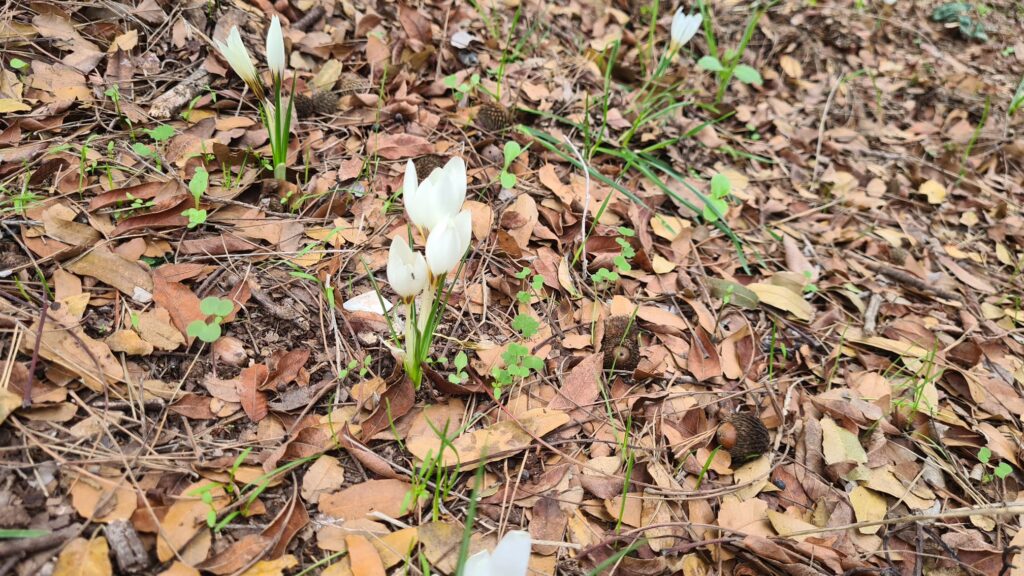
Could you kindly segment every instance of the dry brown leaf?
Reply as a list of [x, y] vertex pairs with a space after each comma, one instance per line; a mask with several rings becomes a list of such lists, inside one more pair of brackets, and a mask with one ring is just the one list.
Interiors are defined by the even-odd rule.
[[80, 537], [73, 540], [66, 545], [61, 552], [53, 571], [53, 576], [104, 576], [112, 574], [113, 569], [109, 556], [109, 549], [107, 541], [102, 535], [89, 540]]
[[746, 287], [756, 294], [761, 302], [790, 313], [800, 320], [807, 322], [813, 318], [814, 309], [810, 303], [803, 299], [800, 294], [784, 287], [765, 283], [752, 283]]
[[344, 469], [337, 458], [323, 454], [312, 464], [303, 477], [301, 492], [303, 499], [313, 504], [317, 503], [321, 495], [340, 489], [345, 479]]
[[[75, 319], [69, 318], [66, 305], [56, 305], [48, 310], [48, 318], [44, 325], [39, 351], [40, 356], [56, 364], [81, 377], [86, 385], [96, 391], [103, 391], [106, 386], [123, 380], [124, 374], [122, 367], [105, 343], [92, 339], [83, 329]], [[22, 342], [23, 350], [29, 354], [33, 353], [39, 328], [37, 320], [29, 330]]]
[[386, 576], [385, 568], [381, 559], [375, 548], [368, 539], [362, 536], [353, 534], [346, 537], [346, 541], [351, 569], [354, 576]]
[[570, 421], [569, 415], [564, 412], [538, 408], [529, 411], [521, 415], [517, 421], [504, 421], [479, 430], [465, 433], [452, 441], [452, 449], [440, 450], [441, 442], [436, 436], [409, 438], [407, 442], [408, 451], [423, 461], [430, 453], [436, 457], [440, 452], [441, 465], [448, 467], [456, 465], [466, 466], [486, 460], [494, 460], [508, 457], [527, 448], [532, 444], [534, 436], [540, 437]]
[[90, 276], [115, 288], [140, 303], [149, 303], [153, 298], [154, 284], [149, 272], [136, 263], [128, 260], [113, 252], [106, 246], [101, 245], [96, 247], [81, 258], [67, 266], [68, 270], [76, 274]]
[[372, 513], [378, 512], [394, 518], [398, 518], [412, 511], [413, 505], [403, 511], [403, 503], [411, 488], [408, 483], [393, 479], [370, 480], [349, 487], [339, 492], [320, 495], [319, 508], [321, 512], [343, 520], [363, 519]]
[[[873, 491], [862, 486], [857, 486], [849, 494], [850, 503], [854, 511], [858, 522], [871, 522], [883, 520], [888, 510], [888, 504], [885, 498]], [[876, 534], [882, 527], [880, 524], [875, 526], [867, 526], [859, 528], [860, 533], [865, 534]]]
[[434, 153], [434, 146], [425, 137], [405, 133], [391, 134], [376, 132], [367, 141], [366, 147], [369, 154], [375, 154], [386, 160], [400, 160]]

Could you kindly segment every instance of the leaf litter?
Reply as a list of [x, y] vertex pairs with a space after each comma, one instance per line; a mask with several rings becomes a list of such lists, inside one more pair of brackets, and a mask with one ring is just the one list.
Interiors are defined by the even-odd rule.
[[[0, 572], [20, 574], [385, 574], [453, 571], [470, 520], [469, 552], [493, 549], [503, 533], [522, 528], [533, 537], [530, 574], [1010, 574], [1021, 566], [1020, 492], [1024, 402], [1024, 200], [1022, 116], [1014, 112], [1024, 65], [1018, 13], [1009, 5], [938, 9], [911, 3], [706, 2], [705, 25], [653, 84], [643, 82], [671, 26], [671, 2], [397, 3], [368, 0], [214, 3], [177, 10], [163, 1], [119, 3], [7, 3], [0, 24], [5, 49], [0, 84], [0, 429], [7, 450], [0, 473]], [[428, 172], [454, 155], [467, 162], [473, 246], [458, 277], [420, 390], [404, 378], [390, 332], [406, 321], [384, 280], [389, 240], [399, 234], [423, 243], [405, 220], [400, 194], [405, 160]], [[286, 87], [311, 102], [294, 123], [286, 182], [268, 177], [269, 136], [240, 83], [210, 45], [235, 25], [256, 49], [272, 16], [280, 16], [291, 53]], [[715, 432], [736, 413], [758, 419], [770, 432], [765, 454], [731, 453]], [[667, 87], [679, 103], [648, 120], [643, 97]], [[208, 297], [231, 305], [210, 315]]]

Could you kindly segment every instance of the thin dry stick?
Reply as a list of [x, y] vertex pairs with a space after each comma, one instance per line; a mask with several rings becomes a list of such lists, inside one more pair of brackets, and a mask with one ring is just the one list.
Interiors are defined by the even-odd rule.
[[819, 126], [815, 156], [814, 168], [812, 180], [812, 187], [817, 186], [819, 174], [821, 156], [821, 152], [823, 141], [823, 134], [829, 111], [838, 87], [842, 85], [845, 77], [843, 74], [834, 84], [827, 98], [822, 114]]
[[1024, 515], [1024, 504], [1014, 502], [990, 505], [959, 508], [936, 514], [929, 514], [909, 515], [875, 521], [866, 521], [837, 526], [811, 529], [787, 533], [785, 537], [812, 535], [830, 532], [836, 532], [867, 527], [930, 521], [977, 516], [997, 516], [1005, 514]]
[[580, 163], [580, 167], [585, 177], [585, 195], [582, 209], [581, 226], [581, 254], [582, 274], [586, 278], [587, 269], [586, 246], [587, 235], [586, 232], [586, 224], [587, 212], [590, 201], [591, 180], [589, 174], [589, 169], [584, 158], [568, 137], [563, 137], [566, 143], [576, 156]]

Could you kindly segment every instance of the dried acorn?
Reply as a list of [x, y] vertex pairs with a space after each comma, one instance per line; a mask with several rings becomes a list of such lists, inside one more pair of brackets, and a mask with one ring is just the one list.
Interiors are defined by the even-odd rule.
[[729, 452], [733, 462], [742, 462], [759, 456], [769, 451], [771, 442], [770, 434], [766, 426], [757, 416], [747, 413], [739, 413], [728, 416], [719, 427], [717, 433], [717, 439], [720, 446]]
[[630, 316], [615, 316], [608, 319], [605, 323], [605, 332], [602, 341], [601, 348], [604, 353], [604, 369], [624, 370], [632, 372], [637, 366], [639, 361], [639, 346], [635, 321]]
[[491, 102], [485, 102], [480, 106], [475, 119], [475, 123], [478, 127], [490, 132], [501, 132], [506, 130], [512, 126], [514, 122], [514, 118], [512, 112], [499, 104]]
[[423, 181], [434, 170], [443, 167], [448, 160], [441, 156], [432, 154], [419, 157], [413, 161], [418, 181]]
[[302, 94], [296, 94], [294, 98], [294, 107], [299, 118], [308, 118], [316, 115], [336, 113], [339, 98], [336, 94], [329, 92], [314, 92], [310, 97]]

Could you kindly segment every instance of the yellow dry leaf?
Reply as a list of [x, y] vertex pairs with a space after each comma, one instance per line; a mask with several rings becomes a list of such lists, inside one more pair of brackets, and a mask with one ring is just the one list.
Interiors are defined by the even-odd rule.
[[0, 98], [0, 113], [26, 112], [31, 110], [31, 107], [24, 103], [18, 100], [10, 98]]
[[656, 254], [651, 261], [653, 271], [657, 274], [664, 274], [670, 272], [676, 268], [676, 264], [668, 260], [661, 256]]
[[810, 303], [804, 300], [801, 295], [785, 287], [771, 284], [759, 283], [753, 283], [746, 287], [756, 294], [761, 302], [793, 314], [796, 318], [805, 322], [811, 320], [814, 310]]
[[867, 455], [856, 434], [838, 426], [834, 420], [827, 416], [821, 419], [823, 452], [825, 462], [829, 465], [844, 462], [867, 463]]
[[763, 455], [745, 464], [734, 470], [734, 485], [741, 485], [750, 482], [750, 484], [736, 491], [733, 495], [742, 501], [755, 497], [769, 482], [769, 476], [771, 469], [771, 460], [767, 455]]
[[868, 337], [850, 338], [851, 343], [852, 342], [887, 351], [903, 356], [908, 356], [916, 358], [924, 358], [931, 353], [926, 349], [908, 342], [901, 341], [877, 336]]
[[[858, 522], [871, 522], [883, 520], [886, 514], [888, 506], [885, 498], [877, 493], [869, 489], [862, 486], [857, 486], [851, 492], [849, 496], [850, 502], [854, 510], [856, 518]], [[876, 534], [882, 525], [866, 526], [858, 529], [863, 534]]]
[[785, 74], [791, 78], [798, 79], [802, 77], [803, 70], [801, 64], [794, 58], [788, 55], [784, 55], [780, 57], [780, 65]]
[[768, 519], [772, 526], [779, 535], [783, 537], [790, 537], [798, 542], [802, 542], [812, 534], [789, 536], [791, 534], [804, 531], [819, 529], [815, 525], [801, 519], [777, 511], [769, 510], [767, 514]]
[[298, 565], [298, 560], [292, 554], [286, 554], [275, 560], [265, 560], [257, 562], [254, 566], [243, 572], [241, 576], [282, 576], [285, 570]]
[[73, 540], [65, 546], [60, 555], [52, 576], [103, 576], [112, 574], [112, 566], [109, 556], [109, 549], [107, 540], [101, 536], [90, 540], [81, 537]]
[[948, 193], [942, 184], [935, 180], [930, 179], [921, 184], [919, 188], [918, 193], [926, 196], [929, 204], [941, 204], [945, 199]]
[[730, 496], [723, 498], [720, 508], [717, 523], [721, 527], [739, 531], [750, 535], [761, 536], [766, 538], [776, 536], [767, 518], [767, 511], [768, 503], [760, 499], [753, 499], [743, 502]]
[[921, 510], [931, 507], [935, 500], [935, 494], [922, 483], [915, 484], [915, 490], [909, 490], [895, 475], [892, 471], [886, 468], [876, 468], [868, 471], [865, 487], [900, 499], [912, 509]]
[[679, 237], [684, 230], [691, 227], [691, 222], [675, 216], [656, 214], [650, 220], [651, 229], [655, 235], [667, 240], [672, 241]]
[[8, 416], [22, 406], [22, 398], [18, 395], [5, 388], [0, 388], [0, 424], [2, 424]]

